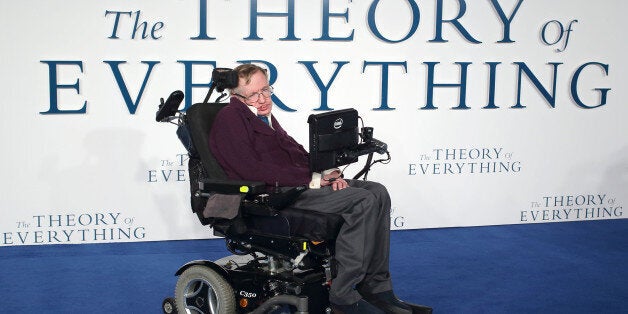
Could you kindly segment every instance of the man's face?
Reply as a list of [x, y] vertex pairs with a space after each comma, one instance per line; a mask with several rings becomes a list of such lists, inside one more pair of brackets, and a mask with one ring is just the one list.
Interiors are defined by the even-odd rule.
[[246, 84], [244, 79], [240, 78], [239, 81], [238, 91], [240, 95], [253, 100], [257, 97], [257, 101], [251, 101], [240, 97], [248, 106], [253, 106], [257, 109], [258, 115], [268, 115], [272, 109], [272, 103], [270, 95], [266, 96], [262, 91], [269, 88], [269, 83], [266, 76], [263, 72], [259, 71], [252, 75], [249, 84]]

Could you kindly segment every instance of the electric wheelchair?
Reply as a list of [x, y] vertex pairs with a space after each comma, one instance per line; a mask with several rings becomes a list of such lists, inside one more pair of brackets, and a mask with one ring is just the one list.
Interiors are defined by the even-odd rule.
[[[157, 114], [156, 121], [178, 124], [177, 135], [189, 153], [188, 166], [192, 209], [202, 224], [210, 226], [214, 234], [225, 239], [227, 249], [234, 254], [216, 261], [200, 260], [191, 261], [184, 265], [176, 272], [177, 280], [174, 297], [166, 298], [162, 305], [165, 313], [331, 313], [328, 297], [328, 289], [335, 275], [334, 258], [334, 240], [343, 222], [342, 218], [338, 215], [299, 210], [287, 206], [308, 187], [303, 186], [290, 188], [268, 187], [262, 182], [236, 181], [228, 179], [209, 149], [208, 139], [216, 113], [228, 104], [219, 102], [224, 93], [214, 102], [208, 102], [210, 95], [217, 86], [213, 84], [204, 102], [192, 105], [184, 112], [177, 110], [184, 94], [179, 91], [173, 92], [164, 104], [163, 98]], [[385, 144], [372, 139], [376, 142], [363, 143], [337, 158], [333, 163], [344, 157], [343, 164], [357, 161], [357, 156], [369, 154], [367, 165], [357, 176], [367, 174], [374, 152], [382, 152], [386, 149]], [[224, 86], [217, 85], [219, 91], [224, 90]], [[215, 72], [212, 78], [213, 82], [221, 82], [214, 78]]]

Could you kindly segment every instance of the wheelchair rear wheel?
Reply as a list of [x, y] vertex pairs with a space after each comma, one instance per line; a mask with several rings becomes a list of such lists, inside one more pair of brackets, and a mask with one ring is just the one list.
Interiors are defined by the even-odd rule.
[[180, 313], [203, 314], [228, 314], [235, 313], [235, 298], [232, 287], [222, 276], [210, 268], [198, 264], [187, 269], [180, 275], [175, 288], [175, 294], [176, 306]]

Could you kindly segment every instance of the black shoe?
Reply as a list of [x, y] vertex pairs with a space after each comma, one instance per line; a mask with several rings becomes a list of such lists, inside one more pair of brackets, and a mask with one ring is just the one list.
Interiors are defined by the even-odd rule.
[[423, 305], [419, 305], [410, 303], [404, 302], [407, 306], [408, 304], [412, 309], [412, 313], [415, 314], [432, 314], [432, 310], [433, 311], [431, 307]]
[[363, 299], [361, 299], [357, 302], [352, 304], [346, 305], [341, 305], [331, 304], [332, 313], [335, 314], [385, 314], [384, 312]]
[[363, 296], [368, 302], [382, 310], [387, 313], [394, 314], [432, 314], [432, 308], [426, 306], [409, 303], [403, 301], [397, 298], [391, 290], [373, 294], [364, 293]]

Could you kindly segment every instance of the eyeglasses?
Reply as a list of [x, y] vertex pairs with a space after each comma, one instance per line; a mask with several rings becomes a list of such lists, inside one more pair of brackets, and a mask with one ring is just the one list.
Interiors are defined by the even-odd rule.
[[270, 97], [273, 93], [273, 86], [269, 86], [264, 88], [259, 92], [256, 92], [251, 95], [247, 97], [237, 93], [233, 93], [233, 94], [242, 98], [247, 102], [251, 103], [258, 102], [259, 100], [260, 95], [262, 95], [266, 98]]

